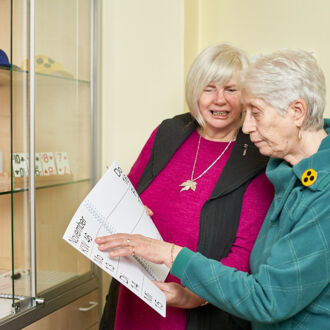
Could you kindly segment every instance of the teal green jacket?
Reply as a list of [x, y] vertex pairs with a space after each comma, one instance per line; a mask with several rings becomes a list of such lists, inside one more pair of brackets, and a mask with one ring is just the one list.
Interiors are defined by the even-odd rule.
[[[330, 275], [330, 135], [323, 140], [317, 153], [301, 161], [293, 167], [281, 159], [271, 159], [267, 167], [266, 174], [275, 187], [275, 196], [251, 254], [250, 261], [251, 274], [227, 267], [214, 260], [208, 259], [198, 253], [194, 253], [186, 248], [182, 249], [174, 262], [171, 273], [181, 279], [182, 284], [221, 309], [252, 322], [253, 329], [300, 329], [319, 330], [330, 329], [330, 289], [329, 285]], [[324, 121], [326, 131], [330, 134], [330, 119]]]

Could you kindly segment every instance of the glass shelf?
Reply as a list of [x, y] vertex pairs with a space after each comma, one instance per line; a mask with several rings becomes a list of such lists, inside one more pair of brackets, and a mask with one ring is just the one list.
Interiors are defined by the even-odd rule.
[[[87, 179], [82, 179], [71, 181], [62, 181], [57, 179], [55, 183], [49, 183], [49, 181], [45, 181], [43, 184], [39, 183], [38, 184], [38, 180], [36, 180], [36, 185], [35, 189], [38, 190], [42, 189], [53, 188], [68, 185], [84, 183], [91, 183], [92, 179], [90, 178], [85, 178]], [[22, 187], [20, 188], [16, 186], [12, 191], [9, 187], [8, 189], [4, 188], [0, 186], [0, 195], [4, 195], [14, 193], [26, 192], [30, 189]], [[7, 188], [10, 184], [10, 182], [9, 181]]]
[[[41, 73], [35, 72], [35, 77], [36, 75], [37, 82], [43, 85], [54, 84], [62, 86], [62, 82], [60, 85], [58, 81], [63, 81], [64, 87], [66, 83], [69, 84], [74, 84], [85, 85], [90, 86], [90, 81], [61, 76], [60, 75]], [[20, 85], [26, 81], [28, 75], [28, 71], [21, 70], [21, 69], [15, 66], [12, 69], [12, 77], [14, 85]], [[10, 81], [11, 77], [10, 75], [11, 71], [9, 67], [0, 66], [0, 86], [8, 85]]]
[[[52, 312], [97, 288], [98, 280], [90, 260], [74, 249], [62, 239], [67, 226], [83, 199], [91, 189], [96, 177], [96, 131], [96, 77], [93, 57], [96, 53], [97, 46], [95, 42], [97, 17], [94, 0], [38, 0], [32, 1], [0, 0], [0, 47], [13, 64], [9, 67], [0, 65], [0, 312], [0, 327], [21, 329], [35, 320]], [[39, 307], [37, 303], [40, 296], [48, 303]], [[30, 71], [32, 60], [34, 64], [34, 75]], [[35, 176], [29, 172], [32, 165]]]

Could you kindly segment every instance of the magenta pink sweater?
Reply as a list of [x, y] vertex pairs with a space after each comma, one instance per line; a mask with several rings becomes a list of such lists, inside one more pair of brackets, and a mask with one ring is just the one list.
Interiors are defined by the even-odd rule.
[[[180, 192], [180, 184], [190, 178], [198, 144], [199, 135], [196, 130], [176, 152], [170, 161], [145, 191], [141, 195], [142, 202], [154, 212], [153, 220], [164, 240], [196, 251], [198, 240], [201, 208], [209, 197], [233, 148], [234, 141], [221, 158], [207, 173], [197, 180], [197, 187], [195, 193], [191, 190]], [[239, 227], [235, 241], [228, 256], [220, 261], [225, 265], [244, 271], [249, 271], [249, 257], [250, 253], [273, 197], [273, 188], [264, 173], [253, 180], [249, 185], [244, 195]], [[140, 299], [123, 286], [120, 286], [115, 326], [116, 330], [149, 330], [171, 329], [184, 330], [186, 326], [186, 310], [167, 306], [167, 315], [164, 319]], [[202, 138], [195, 168], [194, 178], [201, 174], [220, 154], [228, 144], [224, 142], [214, 142]], [[128, 175], [135, 188], [150, 157], [157, 128], [150, 137]], [[169, 275], [165, 282], [179, 282], [177, 278]]]

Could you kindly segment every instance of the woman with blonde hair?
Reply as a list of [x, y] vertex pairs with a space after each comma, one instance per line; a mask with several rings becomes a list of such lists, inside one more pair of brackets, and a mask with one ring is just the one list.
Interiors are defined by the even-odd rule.
[[[248, 66], [248, 60], [243, 51], [229, 45], [222, 44], [208, 47], [196, 58], [187, 77], [186, 86], [186, 97], [190, 112], [164, 121], [154, 130], [130, 172], [129, 177], [136, 188], [143, 202], [153, 213], [152, 218], [163, 239], [202, 253], [206, 256], [233, 268], [244, 271], [249, 271], [249, 255], [273, 196], [273, 188], [265, 176], [264, 171], [268, 158], [261, 155], [250, 141], [248, 136], [241, 131], [242, 106], [239, 88], [240, 72]], [[118, 289], [118, 282], [113, 282], [104, 311], [100, 329], [165, 329], [219, 329], [219, 323], [222, 329], [250, 329], [250, 324], [210, 305], [203, 306], [203, 300], [177, 283], [164, 283], [166, 289], [185, 290], [186, 303], [169, 302], [166, 319], [160, 316], [141, 300], [123, 286]], [[176, 278], [169, 274], [165, 282], [179, 282]]]

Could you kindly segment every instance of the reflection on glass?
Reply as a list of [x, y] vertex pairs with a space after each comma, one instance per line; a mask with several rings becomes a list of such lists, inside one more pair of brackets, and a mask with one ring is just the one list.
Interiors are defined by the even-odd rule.
[[[20, 79], [18, 84], [12, 72], [17, 67], [13, 64], [16, 49], [24, 46], [26, 41], [26, 32], [22, 33], [21, 29], [25, 28], [26, 20], [21, 21], [18, 29], [12, 29], [14, 22], [13, 17], [21, 18], [25, 9], [26, 4], [14, 6], [15, 1], [4, 0], [0, 2], [0, 22], [1, 26], [0, 41], [0, 47], [6, 55], [8, 65], [0, 65], [0, 193], [7, 192], [0, 197], [0, 231], [1, 235], [0, 250], [0, 318], [10, 315], [23, 308], [24, 304], [30, 300], [31, 294], [30, 266], [29, 195], [28, 157], [29, 152], [28, 143], [29, 129], [27, 117], [27, 88], [26, 79]], [[22, 188], [22, 194], [14, 194], [15, 181], [19, 181]]]
[[[36, 226], [37, 292], [42, 292], [76, 276], [90, 271], [90, 264], [86, 258], [75, 251], [62, 239], [63, 234], [76, 209], [91, 187], [91, 145], [90, 122], [91, 118], [90, 79], [90, 0], [65, 0], [51, 1], [37, 0], [36, 4], [35, 67], [35, 127], [36, 175], [36, 186], [45, 189], [37, 189], [35, 198], [36, 210]], [[20, 69], [29, 70], [24, 64]]]
[[[35, 0], [35, 96], [35, 125], [35, 132], [30, 132], [29, 86], [28, 79], [30, 74], [28, 57], [29, 45], [28, 33], [29, 29], [29, 2], [18, 0], [0, 0], [0, 48], [8, 57], [10, 65], [0, 65], [0, 238], [0, 320], [28, 306], [31, 301], [32, 291], [31, 246], [30, 209], [35, 207], [36, 223], [36, 281], [38, 294], [85, 273], [90, 272], [91, 264], [87, 259], [69, 246], [62, 238], [67, 225], [81, 201], [91, 189], [91, 119], [90, 48], [90, 0]], [[35, 171], [33, 178], [35, 185], [35, 200], [31, 200], [30, 181], [30, 157], [34, 157]], [[35, 154], [31, 155], [29, 144], [31, 134], [35, 137]]]

